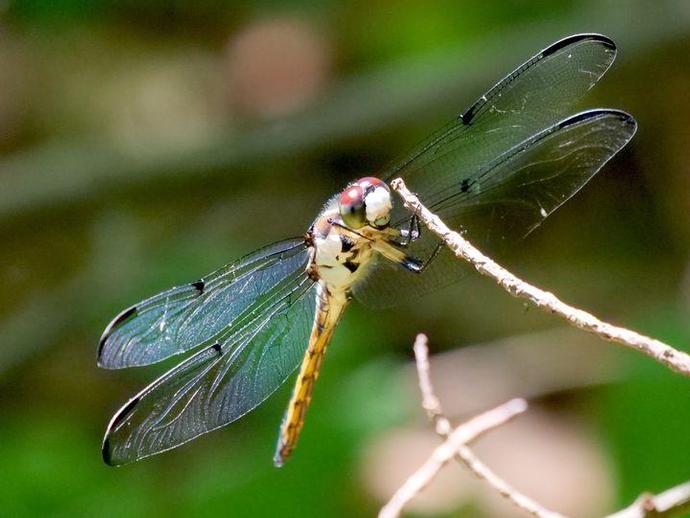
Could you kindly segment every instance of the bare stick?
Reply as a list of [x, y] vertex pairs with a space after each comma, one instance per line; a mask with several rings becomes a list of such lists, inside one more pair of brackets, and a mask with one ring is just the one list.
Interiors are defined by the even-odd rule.
[[451, 432], [452, 428], [450, 422], [445, 416], [442, 411], [440, 401], [435, 394], [430, 377], [430, 369], [428, 357], [428, 341], [427, 336], [421, 333], [417, 335], [413, 348], [415, 355], [419, 384], [420, 390], [422, 397], [422, 406], [430, 419], [435, 425], [436, 433], [442, 436], [447, 437]]
[[524, 400], [514, 399], [474, 418], [464, 423], [448, 434], [447, 440], [436, 448], [425, 463], [398, 489], [391, 499], [380, 511], [379, 518], [391, 518], [399, 516], [405, 504], [421, 491], [454, 456], [460, 447], [492, 429], [503, 424], [512, 418], [526, 410], [526, 404]]
[[435, 234], [441, 238], [451, 251], [458, 257], [470, 262], [481, 274], [492, 278], [511, 295], [524, 299], [541, 309], [561, 316], [574, 326], [596, 334], [606, 340], [618, 343], [634, 349], [652, 358], [673, 370], [686, 375], [690, 375], [690, 356], [659, 341], [627, 329], [611, 325], [584, 311], [568, 305], [561, 301], [553, 294], [537, 288], [523, 281], [483, 254], [459, 234], [448, 228], [441, 219], [422, 205], [418, 198], [407, 189], [402, 179], [398, 178], [391, 181], [391, 186], [402, 197], [405, 207], [416, 214], [423, 223]]
[[[463, 442], [456, 450], [455, 456], [463, 464], [476, 476], [485, 481], [500, 494], [522, 510], [533, 516], [541, 518], [564, 518], [560, 514], [550, 511], [528, 497], [520, 493], [498, 476], [480, 460], [475, 455]], [[434, 423], [438, 434], [445, 437], [449, 437], [450, 423], [443, 413], [439, 399], [436, 397], [431, 380], [428, 358], [428, 338], [423, 334], [418, 334], [415, 342], [414, 347], [420, 390], [422, 394], [422, 405], [429, 417]], [[505, 404], [515, 406], [523, 411], [527, 410], [527, 403], [522, 399], [515, 399]]]
[[686, 482], [657, 495], [643, 494], [631, 506], [610, 516], [606, 518], [665, 518], [676, 516], [684, 515], [690, 511], [690, 482]]

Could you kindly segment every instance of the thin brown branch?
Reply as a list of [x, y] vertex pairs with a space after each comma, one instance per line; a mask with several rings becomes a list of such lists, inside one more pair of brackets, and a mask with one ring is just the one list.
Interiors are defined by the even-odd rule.
[[[478, 478], [485, 481], [502, 496], [527, 513], [538, 518], [563, 518], [563, 516], [545, 508], [525, 495], [521, 494], [497, 475], [474, 454], [472, 450], [462, 442], [455, 451], [455, 457], [471, 471]], [[449, 437], [450, 423], [445, 416], [441, 407], [440, 401], [435, 394], [431, 380], [428, 358], [428, 338], [423, 334], [418, 334], [414, 346], [415, 355], [420, 388], [422, 395], [422, 404], [429, 417], [434, 423], [438, 434], [444, 437]], [[527, 408], [527, 402], [522, 399], [515, 399], [505, 404], [515, 406], [516, 411], [524, 412]]]
[[690, 375], [690, 356], [662, 342], [627, 329], [606, 323], [589, 313], [566, 304], [557, 298], [554, 294], [544, 291], [525, 282], [514, 275], [483, 254], [459, 234], [448, 228], [442, 220], [422, 205], [418, 198], [408, 190], [401, 178], [391, 181], [391, 186], [402, 197], [405, 207], [416, 214], [419, 218], [433, 233], [437, 235], [456, 256], [471, 263], [481, 274], [492, 278], [511, 295], [524, 299], [541, 309], [560, 316], [576, 327], [594, 333], [606, 340], [624, 345], [644, 354], [673, 370], [686, 375]]
[[486, 412], [464, 423], [448, 434], [447, 440], [436, 448], [425, 463], [399, 488], [390, 500], [380, 511], [379, 518], [393, 518], [399, 516], [404, 506], [425, 487], [430, 483], [437, 474], [456, 454], [459, 448], [488, 431], [503, 424], [526, 409], [526, 403], [520, 399], [515, 399]]
[[440, 402], [434, 391], [430, 376], [430, 369], [428, 357], [428, 340], [426, 335], [420, 333], [417, 336], [413, 347], [415, 355], [420, 390], [422, 397], [422, 406], [430, 419], [435, 425], [436, 433], [442, 436], [446, 437], [452, 432], [452, 427], [450, 422], [443, 413]]
[[684, 515], [690, 511], [690, 482], [686, 482], [663, 492], [657, 495], [645, 494], [641, 495], [632, 505], [625, 509], [608, 516], [607, 518], [665, 518]]

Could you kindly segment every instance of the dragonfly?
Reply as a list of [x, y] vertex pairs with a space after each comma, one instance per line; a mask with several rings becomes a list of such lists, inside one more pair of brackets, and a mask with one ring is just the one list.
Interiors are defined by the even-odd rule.
[[295, 448], [326, 350], [342, 314], [353, 298], [371, 307], [389, 307], [462, 278], [472, 268], [454, 257], [431, 232], [423, 232], [416, 217], [395, 202], [388, 182], [400, 176], [426, 206], [483, 251], [496, 256], [527, 235], [590, 180], [633, 136], [637, 126], [633, 116], [616, 109], [592, 109], [573, 114], [573, 107], [607, 71], [616, 57], [616, 46], [610, 38], [597, 34], [577, 34], [553, 43], [507, 75], [458, 116], [412, 151], [405, 159], [376, 176], [361, 177], [330, 198], [304, 235], [266, 246], [195, 281], [164, 291], [122, 311], [105, 329], [98, 348], [97, 365], [109, 369], [149, 365], [177, 355], [187, 356], [128, 401], [110, 420], [101, 450], [106, 464], [121, 465], [166, 451], [239, 419], [262, 403], [299, 368], [292, 394], [279, 431], [273, 464], [281, 466]]

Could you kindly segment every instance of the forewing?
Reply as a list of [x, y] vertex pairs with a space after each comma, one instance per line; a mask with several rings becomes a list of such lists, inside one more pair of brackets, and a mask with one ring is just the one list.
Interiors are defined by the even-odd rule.
[[553, 44], [536, 55], [508, 75], [482, 96], [461, 115], [421, 145], [405, 159], [384, 175], [389, 180], [401, 176], [410, 189], [418, 194], [424, 203], [428, 203], [427, 194], [449, 187], [467, 177], [475, 176], [481, 168], [520, 143], [569, 115], [575, 103], [599, 80], [614, 61], [616, 53], [615, 44], [605, 36], [594, 34], [582, 34], [568, 37]]
[[219, 336], [218, 342], [204, 348], [163, 375], [126, 404], [111, 421], [103, 443], [103, 458], [109, 465], [121, 465], [178, 446], [198, 436], [236, 420], [257, 406], [279, 387], [298, 365], [306, 348], [315, 311], [315, 282], [302, 270], [296, 269], [269, 293], [261, 298], [261, 303], [238, 319]]
[[301, 268], [306, 268], [307, 256], [307, 246], [301, 237], [275, 243], [259, 250], [192, 283], [170, 289], [143, 301], [125, 310], [108, 325], [101, 339], [98, 354], [98, 366], [112, 369], [151, 364], [202, 345], [214, 343], [226, 329], [261, 303], [263, 294], [269, 292], [281, 283], [283, 278]]
[[[491, 162], [473, 176], [449, 189], [432, 194], [426, 202], [428, 208], [438, 215], [451, 227], [463, 233], [469, 241], [491, 256], [500, 256], [507, 246], [525, 236], [540, 224], [544, 219], [572, 196], [611, 158], [631, 139], [636, 130], [636, 121], [626, 112], [600, 109], [588, 111], [569, 117], [521, 143]], [[421, 275], [407, 272], [379, 257], [366, 281], [354, 288], [359, 300], [374, 306], [390, 306], [404, 295], [420, 293], [446, 285], [460, 278], [470, 267], [452, 256], [445, 248]], [[412, 243], [408, 252], [419, 258], [427, 258], [439, 242], [429, 231], [423, 231], [422, 238]]]

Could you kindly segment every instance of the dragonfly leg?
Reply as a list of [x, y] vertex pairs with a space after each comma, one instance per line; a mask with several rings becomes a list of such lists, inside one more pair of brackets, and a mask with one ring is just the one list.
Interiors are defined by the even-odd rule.
[[421, 261], [421, 266], [417, 273], [422, 273], [436, 258], [442, 249], [443, 247], [443, 243], [438, 243], [430, 255], [426, 260]]
[[443, 247], [443, 243], [438, 243], [430, 255], [425, 260], [421, 260], [417, 258], [410, 256], [406, 255], [404, 261], [400, 262], [401, 266], [405, 268], [414, 273], [420, 273], [424, 272], [429, 265], [434, 261], [440, 252]]
[[412, 242], [417, 240], [421, 235], [421, 228], [418, 216], [416, 211], [412, 215], [408, 221], [407, 228], [399, 230], [399, 234], [402, 239], [399, 240], [397, 244], [402, 247], [406, 247]]

